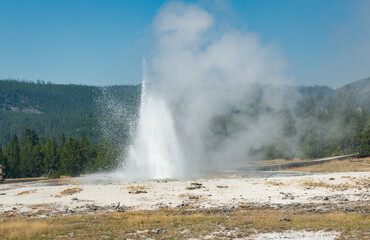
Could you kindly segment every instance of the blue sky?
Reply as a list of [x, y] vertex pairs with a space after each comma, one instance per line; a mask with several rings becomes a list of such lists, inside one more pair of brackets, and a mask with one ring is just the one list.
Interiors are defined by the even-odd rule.
[[[50, 81], [54, 83], [68, 83], [93, 85], [138, 84], [141, 80], [141, 57], [150, 58], [152, 42], [151, 26], [153, 18], [166, 1], [162, 0], [39, 0], [0, 0], [0, 79], [7, 78]], [[353, 1], [349, 0], [247, 0], [221, 1], [202, 0], [190, 2], [196, 3], [208, 10], [214, 17], [219, 29], [235, 29], [258, 34], [263, 44], [272, 44], [278, 49], [288, 65], [287, 75], [295, 79], [296, 84], [303, 85], [323, 84], [333, 87], [339, 87], [347, 83], [370, 76], [370, 1], [364, 0]]]

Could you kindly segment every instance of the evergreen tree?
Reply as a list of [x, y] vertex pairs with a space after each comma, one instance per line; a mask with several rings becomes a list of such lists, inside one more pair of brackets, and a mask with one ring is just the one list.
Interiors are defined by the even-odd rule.
[[32, 168], [33, 162], [33, 147], [32, 143], [28, 138], [20, 147], [20, 167], [19, 165], [20, 171], [20, 176], [23, 177], [29, 177], [33, 175], [32, 173], [37, 169], [35, 169]]
[[6, 166], [7, 165], [6, 162], [6, 158], [3, 152], [3, 150], [1, 146], [0, 147], [0, 165]]
[[364, 151], [368, 153], [370, 153], [370, 119], [369, 119], [366, 124], [362, 130], [361, 135], [360, 146], [360, 150]]
[[111, 144], [109, 142], [106, 138], [104, 138], [102, 143], [98, 146], [97, 153], [97, 155], [93, 162], [92, 167], [93, 171], [105, 171], [113, 169], [117, 167], [118, 165], [118, 148], [115, 147]]
[[61, 154], [61, 173], [66, 175], [75, 176], [79, 176], [83, 170], [84, 162], [83, 152], [81, 151], [80, 144], [77, 140], [70, 137], [69, 137], [67, 141], [62, 149]]
[[325, 148], [324, 141], [322, 135], [317, 133], [316, 129], [314, 129], [309, 132], [309, 133], [305, 138], [304, 142], [303, 143], [303, 150], [302, 155], [303, 153], [303, 158], [318, 158], [323, 156], [323, 151]]
[[7, 177], [9, 178], [13, 178], [20, 177], [20, 171], [19, 167], [20, 159], [20, 150], [19, 143], [17, 135], [14, 135], [9, 144], [5, 147], [4, 152], [4, 154], [7, 159], [7, 166], [6, 164], [7, 170]]
[[62, 132], [59, 137], [59, 142], [60, 148], [63, 148], [65, 144], [66, 140], [65, 134]]
[[22, 127], [23, 131], [23, 136], [20, 141], [20, 144], [21, 146], [26, 144], [27, 142], [31, 143], [32, 146], [34, 146], [39, 142], [39, 138], [35, 130], [27, 129], [29, 128]]
[[27, 128], [23, 128], [24, 133], [20, 141], [20, 173], [21, 177], [27, 177], [38, 176], [41, 171], [41, 169], [39, 169], [39, 165], [35, 162], [39, 161], [38, 156], [34, 151], [34, 147], [38, 144], [39, 140], [39, 138], [35, 131]]
[[33, 177], [37, 177], [47, 173], [43, 171], [44, 169], [43, 164], [44, 160], [44, 156], [41, 150], [42, 148], [40, 143], [37, 144], [37, 145], [33, 147], [32, 156], [31, 168], [32, 170], [29, 174], [29, 176]]
[[42, 151], [44, 156], [43, 171], [44, 173], [49, 175], [50, 174], [56, 173], [60, 167], [60, 155], [58, 147], [56, 141], [54, 137], [51, 138], [46, 140], [46, 142], [42, 147]]

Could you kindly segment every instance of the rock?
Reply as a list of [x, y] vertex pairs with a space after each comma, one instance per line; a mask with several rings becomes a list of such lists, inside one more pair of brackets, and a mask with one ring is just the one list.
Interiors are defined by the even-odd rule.
[[151, 232], [158, 234], [164, 232], [166, 232], [166, 229], [158, 228], [154, 229], [152, 229]]
[[230, 209], [231, 208], [226, 207], [222, 208], [222, 211], [225, 212], [230, 212], [232, 210]]
[[294, 200], [295, 197], [291, 194], [293, 193], [288, 193], [280, 192], [280, 194], [284, 194], [284, 197], [282, 197], [283, 200], [287, 199]]
[[122, 206], [120, 206], [116, 208], [118, 212], [124, 212], [126, 208], [125, 207], [123, 204]]
[[71, 199], [73, 201], [77, 201], [79, 199], [75, 197]]
[[188, 202], [183, 201], [178, 207], [185, 207], [189, 206]]
[[86, 206], [85, 204], [86, 209], [88, 209], [90, 211], [95, 211], [99, 208], [93, 204], [89, 205], [91, 204], [87, 204]]
[[322, 199], [326, 201], [330, 199], [328, 198], [330, 197], [326, 196]]
[[285, 221], [290, 222], [292, 220], [288, 218], [283, 217], [285, 218], [282, 218], [278, 221]]
[[74, 211], [70, 209], [66, 209], [66, 213], [69, 214], [73, 214], [74, 212]]
[[236, 207], [233, 206], [231, 207], [223, 207], [222, 210], [224, 212], [229, 212]]
[[145, 190], [137, 190], [135, 191], [129, 191], [129, 194], [136, 194], [147, 193], [147, 191]]

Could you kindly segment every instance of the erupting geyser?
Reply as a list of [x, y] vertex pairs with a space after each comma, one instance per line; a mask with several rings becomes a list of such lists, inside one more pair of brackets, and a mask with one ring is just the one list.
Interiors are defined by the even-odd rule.
[[182, 169], [183, 159], [180, 147], [179, 147], [174, 126], [173, 118], [164, 100], [157, 96], [151, 94], [147, 84], [146, 61], [147, 60], [143, 59], [143, 76], [141, 94], [141, 101], [137, 128], [133, 143], [129, 150], [126, 166], [126, 172], [135, 173], [136, 177], [143, 178], [157, 179], [170, 178], [177, 178], [182, 177]]
[[153, 27], [156, 38], [154, 42], [154, 53], [150, 61], [149, 81], [147, 81], [146, 62], [143, 62], [143, 76], [140, 109], [132, 128], [130, 148], [122, 148], [123, 167], [116, 173], [124, 178], [177, 178], [198, 176], [208, 172], [233, 167], [235, 163], [248, 161], [251, 152], [258, 153], [256, 150], [280, 140], [282, 133], [281, 115], [289, 105], [286, 100], [294, 103], [292, 90], [288, 95], [280, 88], [277, 92], [275, 86], [288, 83], [284, 75], [285, 63], [273, 46], [262, 44], [255, 34], [233, 30], [221, 32], [217, 30], [213, 16], [195, 4], [187, 4], [180, 2], [170, 2], [163, 7], [153, 21]]

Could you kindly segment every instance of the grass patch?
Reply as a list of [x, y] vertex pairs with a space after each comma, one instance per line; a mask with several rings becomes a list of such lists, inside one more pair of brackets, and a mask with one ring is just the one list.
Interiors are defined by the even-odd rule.
[[29, 194], [34, 193], [38, 190], [36, 189], [32, 190], [26, 191], [19, 192], [21, 193], [16, 194], [17, 196]]
[[60, 196], [63, 196], [72, 195], [80, 192], [84, 189], [80, 188], [68, 188], [70, 189], [66, 189], [61, 192], [60, 191]]
[[203, 196], [201, 195], [186, 193], [181, 193], [183, 194], [179, 194], [178, 197], [181, 198], [192, 200], [198, 200]]
[[370, 159], [369, 157], [367, 158], [350, 159], [346, 160], [336, 160], [328, 162], [321, 164], [314, 165], [301, 167], [298, 167], [286, 169], [286, 171], [308, 172], [317, 173], [323, 173], [344, 172], [369, 172], [370, 170]]
[[311, 189], [319, 187], [325, 188], [329, 188], [333, 190], [340, 191], [346, 190], [352, 188], [356, 188], [360, 190], [363, 188], [368, 188], [370, 185], [370, 178], [358, 178], [358, 179], [354, 177], [355, 178], [348, 178], [351, 182], [336, 184], [331, 183], [328, 181], [316, 181], [311, 178], [305, 179], [298, 181], [298, 184], [303, 187], [307, 189]]
[[[330, 213], [309, 213], [302, 211], [264, 210], [240, 210], [226, 213], [221, 210], [172, 210], [144, 211], [133, 211], [121, 213], [112, 213], [89, 215], [56, 217], [44, 219], [35, 219], [7, 218], [5, 222], [0, 224], [0, 239], [57, 238], [66, 238], [91, 239], [112, 238], [129, 239], [186, 239], [194, 237], [203, 238], [210, 235], [214, 239], [227, 237], [230, 232], [236, 237], [246, 238], [256, 232], [279, 232], [287, 230], [323, 230], [328, 231], [333, 230], [356, 236], [369, 236], [370, 220], [366, 214], [354, 214], [334, 212]], [[290, 219], [290, 221], [279, 221], [284, 218]]]
[[43, 203], [41, 204], [35, 204], [29, 205], [29, 208], [34, 209], [46, 209], [44, 208], [48, 209], [52, 207], [54, 205], [51, 203]]
[[149, 189], [145, 186], [130, 186], [125, 189], [127, 189], [130, 191], [127, 193], [131, 194], [134, 194], [147, 193], [147, 189]]
[[279, 180], [268, 180], [263, 183], [267, 185], [278, 186], [284, 186], [285, 184]]
[[25, 239], [40, 238], [46, 234], [52, 236], [55, 228], [57, 227], [50, 224], [46, 221], [30, 220], [17, 219], [17, 220], [2, 222], [0, 225], [0, 239]]

